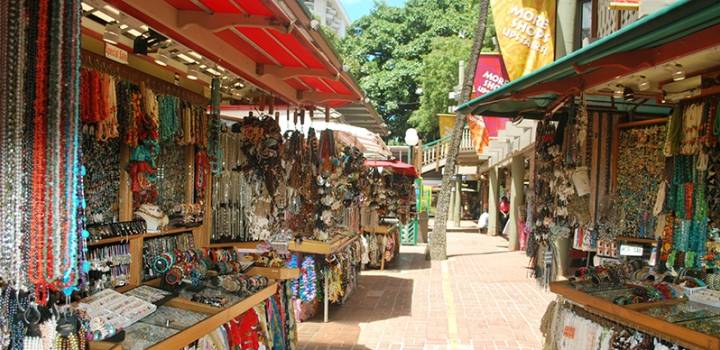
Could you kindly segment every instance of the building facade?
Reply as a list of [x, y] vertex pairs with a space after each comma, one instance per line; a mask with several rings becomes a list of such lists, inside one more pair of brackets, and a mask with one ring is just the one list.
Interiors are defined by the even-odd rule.
[[347, 15], [339, 0], [306, 0], [304, 2], [309, 11], [320, 21], [320, 23], [330, 29], [341, 38], [345, 36], [347, 28], [350, 23], [349, 17]]

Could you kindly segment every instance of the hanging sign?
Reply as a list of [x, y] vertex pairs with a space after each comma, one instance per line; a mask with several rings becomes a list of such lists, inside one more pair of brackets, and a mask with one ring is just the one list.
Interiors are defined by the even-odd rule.
[[556, 0], [491, 0], [492, 12], [500, 48], [510, 79], [514, 80], [543, 66], [550, 63], [554, 60], [554, 42], [556, 7]]
[[[483, 95], [496, 89], [508, 82], [507, 73], [503, 64], [502, 56], [496, 53], [489, 53], [480, 55], [477, 63], [474, 77], [472, 98]], [[489, 138], [497, 135], [498, 131], [504, 129], [507, 118], [485, 117], [472, 115], [468, 115], [467, 121], [475, 151], [479, 155], [483, 153], [484, 148], [489, 142]]]
[[642, 256], [643, 254], [643, 248], [642, 246], [621, 244], [620, 249], [620, 255], [625, 256]]
[[123, 64], [128, 64], [128, 52], [118, 47], [108, 43], [105, 43], [105, 57], [116, 62]]

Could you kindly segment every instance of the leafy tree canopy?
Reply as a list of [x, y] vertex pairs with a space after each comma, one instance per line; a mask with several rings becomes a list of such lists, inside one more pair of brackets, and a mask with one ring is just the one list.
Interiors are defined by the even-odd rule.
[[[402, 138], [406, 129], [411, 126], [416, 126], [427, 141], [437, 136], [437, 122], [435, 114], [445, 112], [449, 106], [448, 93], [457, 83], [457, 62], [468, 57], [477, 16], [478, 0], [408, 0], [404, 7], [393, 7], [376, 0], [373, 11], [352, 24], [340, 45], [340, 50], [351, 71], [387, 123], [391, 132], [391, 138], [396, 137]], [[487, 46], [492, 46], [492, 40], [486, 40]]]

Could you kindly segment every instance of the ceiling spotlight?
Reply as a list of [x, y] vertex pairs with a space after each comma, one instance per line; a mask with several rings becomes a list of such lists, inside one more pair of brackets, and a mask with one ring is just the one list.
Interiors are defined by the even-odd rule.
[[119, 22], [114, 22], [106, 24], [104, 33], [103, 34], [103, 40], [108, 43], [113, 44], [117, 44], [120, 38], [121, 34], [121, 28]]
[[673, 81], [680, 81], [685, 79], [686, 75], [685, 71], [682, 65], [680, 64], [676, 64], [672, 66], [671, 65], [672, 77]]
[[188, 68], [187, 72], [186, 77], [191, 80], [197, 80], [199, 76], [199, 72], [195, 65], [189, 65]]
[[623, 90], [623, 96], [622, 96], [626, 101], [630, 101], [634, 100], [635, 97], [634, 92], [631, 88], [627, 87]]
[[167, 66], [169, 61], [169, 57], [168, 50], [164, 48], [160, 48], [157, 52], [154, 59], [155, 63], [161, 66]]
[[623, 98], [624, 92], [624, 86], [620, 84], [617, 84], [613, 89], [613, 97], [616, 98]]
[[650, 87], [650, 82], [646, 77], [641, 75], [640, 77], [639, 75], [638, 86], [638, 90], [641, 91], [645, 91], [649, 89]]
[[312, 29], [317, 30], [320, 28], [320, 23], [317, 19], [313, 19], [312, 21], [311, 19], [310, 25]]
[[233, 87], [237, 89], [240, 89], [244, 87], [245, 85], [241, 82], [237, 82], [233, 84]]

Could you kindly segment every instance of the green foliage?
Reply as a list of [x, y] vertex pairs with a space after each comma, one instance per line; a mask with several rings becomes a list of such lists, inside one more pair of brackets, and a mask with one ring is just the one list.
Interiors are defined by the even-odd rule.
[[409, 119], [409, 124], [415, 127], [428, 140], [433, 140], [439, 137], [438, 119], [436, 115], [440, 113], [447, 113], [449, 105], [452, 103], [447, 94], [454, 89], [458, 82], [458, 61], [463, 60], [467, 61], [472, 43], [471, 40], [458, 37], [438, 37], [433, 40], [431, 51], [423, 57], [423, 68], [418, 78], [423, 93], [420, 97], [420, 104], [418, 109], [414, 111]]
[[[393, 136], [402, 137], [410, 124], [417, 126], [426, 140], [431, 140], [437, 133], [437, 123], [435, 114], [445, 112], [449, 104], [448, 93], [457, 83], [457, 65], [459, 60], [467, 60], [478, 11], [477, 0], [408, 0], [403, 8], [392, 7], [376, 0], [374, 11], [354, 22], [348, 30], [347, 36], [341, 41], [340, 50], [351, 71], [388, 124]], [[417, 93], [418, 87], [422, 87], [423, 95]], [[492, 46], [490, 39], [485, 42]], [[412, 114], [412, 122], [407, 123]]]

